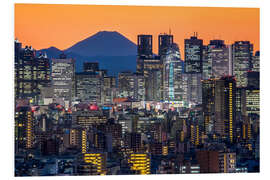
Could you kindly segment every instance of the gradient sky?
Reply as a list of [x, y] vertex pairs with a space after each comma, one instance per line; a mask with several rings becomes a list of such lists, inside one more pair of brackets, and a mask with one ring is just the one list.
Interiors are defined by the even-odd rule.
[[161, 33], [168, 33], [170, 28], [174, 36], [174, 40], [179, 46], [181, 50], [181, 57], [183, 58], [184, 39], [190, 37], [195, 31], [198, 32], [198, 37], [204, 40], [204, 44], [207, 45], [210, 39], [223, 39], [227, 45], [239, 40], [250, 40], [254, 45], [254, 50], [259, 50], [259, 8], [230, 8], [196, 7], [162, 7], [140, 6], [123, 6], [79, 5], [21, 4], [15, 4], [15, 37], [25, 45], [30, 45], [36, 49], [49, 48], [47, 47], [54, 46], [62, 50], [67, 48], [79, 41], [84, 39], [100, 31], [117, 31], [122, 34], [135, 43], [136, 43], [138, 34], [153, 34], [153, 45], [154, 53], [157, 53], [158, 40], [157, 36]]

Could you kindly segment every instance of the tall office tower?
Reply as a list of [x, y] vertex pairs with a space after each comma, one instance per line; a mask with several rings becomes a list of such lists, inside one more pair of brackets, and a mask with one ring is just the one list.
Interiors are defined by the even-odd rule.
[[20, 107], [17, 107], [15, 111], [15, 150], [16, 152], [21, 149], [26, 149], [33, 148], [34, 138], [34, 121], [33, 112], [32, 112], [30, 107], [28, 106], [24, 106]]
[[76, 98], [77, 98], [82, 102], [95, 103], [99, 104], [103, 104], [104, 102], [104, 78], [97, 72], [80, 72], [75, 74], [75, 86]]
[[186, 74], [187, 80], [187, 85], [188, 85], [187, 89], [188, 95], [187, 93], [187, 98], [189, 105], [194, 105], [201, 104], [202, 102], [202, 90], [201, 86], [202, 74], [200, 73], [193, 73], [191, 74]]
[[197, 38], [197, 33], [196, 33], [189, 39], [185, 39], [185, 73], [202, 73], [202, 67], [203, 49], [203, 40]]
[[152, 35], [138, 35], [137, 44], [138, 47], [137, 52], [138, 56], [149, 57], [151, 58], [153, 54], [152, 51]]
[[206, 133], [214, 133], [218, 135], [222, 138], [232, 143], [235, 139], [235, 135], [236, 113], [236, 83], [234, 77], [226, 76], [219, 79], [212, 79], [203, 81], [203, 106], [204, 124]]
[[232, 46], [233, 65], [233, 74], [236, 78], [237, 87], [246, 87], [247, 85], [248, 80], [247, 79], [247, 73], [251, 68], [251, 63], [253, 52], [253, 44], [249, 44], [251, 43], [248, 41], [236, 41]]
[[191, 105], [194, 104], [201, 104], [201, 89], [202, 69], [203, 49], [203, 42], [202, 40], [197, 38], [197, 33], [194, 33], [194, 37], [193, 35], [190, 39], [185, 39], [185, 71], [188, 75], [188, 92], [189, 92], [188, 96], [188, 100]]
[[204, 130], [205, 134], [212, 134], [214, 130], [213, 128], [215, 119], [215, 97], [215, 80], [213, 79], [209, 79], [207, 80], [203, 80], [202, 85], [202, 106], [203, 110], [204, 126]]
[[106, 154], [102, 153], [85, 153], [83, 156], [83, 160], [84, 162], [77, 167], [78, 174], [81, 175], [106, 175], [107, 171], [106, 166], [107, 157]]
[[137, 63], [136, 72], [139, 73], [143, 73], [143, 61], [144, 59], [148, 59], [153, 57], [152, 46], [152, 35], [138, 35], [137, 40]]
[[158, 55], [161, 56], [166, 55], [168, 50], [173, 44], [173, 35], [169, 34], [161, 34], [158, 36], [158, 40], [159, 46], [157, 47], [159, 47], [158, 51], [159, 51]]
[[144, 77], [145, 79], [145, 100], [148, 101], [159, 101], [163, 99], [162, 86], [162, 71], [160, 70], [151, 70], [146, 76], [146, 73]]
[[200, 173], [219, 173], [219, 152], [217, 151], [213, 151], [201, 150], [196, 152], [196, 157], [197, 161], [200, 166]]
[[111, 104], [113, 102], [113, 98], [117, 97], [116, 96], [116, 78], [113, 76], [105, 76], [104, 79], [104, 103], [107, 104]]
[[182, 84], [182, 77], [183, 71], [182, 66], [182, 62], [180, 59], [180, 55], [179, 48], [177, 44], [173, 44], [169, 47], [167, 47], [167, 51], [163, 53], [161, 59], [163, 63], [163, 75], [164, 81], [163, 79], [164, 95], [163, 93], [164, 100], [169, 101], [181, 101], [183, 100], [184, 92], [185, 94]]
[[145, 80], [143, 75], [141, 74], [139, 74], [135, 73], [134, 76], [134, 99], [138, 101], [144, 101], [145, 99]]
[[135, 174], [142, 174], [142, 175], [146, 174], [150, 174], [151, 168], [151, 162], [150, 155], [148, 154], [140, 153], [134, 153], [129, 155], [128, 162], [130, 165], [131, 170], [135, 171]]
[[71, 105], [72, 98], [74, 97], [75, 93], [75, 82], [74, 84], [75, 76], [75, 60], [73, 59], [68, 59], [63, 55], [61, 55], [60, 59], [52, 59], [52, 69], [51, 76], [52, 80], [53, 98], [57, 99], [61, 99], [65, 101], [65, 106], [67, 107]]
[[219, 153], [219, 165], [220, 173], [235, 173], [236, 171], [236, 153], [230, 152], [221, 152], [223, 153]]
[[210, 79], [212, 75], [212, 61], [209, 61], [212, 59], [208, 58], [208, 46], [203, 46], [203, 58], [202, 67], [203, 65], [202, 70], [202, 79], [205, 80]]
[[17, 41], [15, 41], [15, 97], [16, 99], [20, 98], [25, 99], [32, 99], [34, 103], [38, 103], [40, 99], [41, 88], [45, 86], [48, 86], [50, 82], [50, 66], [49, 59], [45, 56], [47, 55], [41, 55], [37, 57], [36, 58], [35, 51], [30, 45], [30, 47], [26, 46], [26, 47], [22, 49], [21, 47], [21, 43]]
[[229, 70], [230, 64], [230, 59], [229, 55], [230, 55], [229, 51], [229, 47], [228, 47], [225, 45], [223, 40], [211, 40], [209, 45], [208, 46], [208, 58], [211, 63], [212, 67], [211, 69], [212, 69], [211, 77], [219, 78], [223, 76], [228, 75], [230, 74]]
[[260, 72], [260, 51], [256, 51], [255, 55], [253, 56], [252, 57], [252, 64], [251, 62], [252, 66], [251, 71], [258, 72]]
[[99, 70], [99, 63], [97, 62], [84, 62], [83, 64], [83, 68], [84, 72], [98, 72]]
[[118, 89], [119, 93], [118, 96], [121, 97], [129, 97], [134, 98], [134, 84], [135, 86], [134, 79], [134, 74], [132, 72], [128, 71], [124, 72], [122, 72], [118, 74]]
[[143, 62], [143, 71], [142, 71], [145, 81], [145, 100], [149, 101], [154, 100], [159, 101], [163, 99], [163, 65], [162, 61], [158, 58], [154, 58], [150, 59], [144, 59]]

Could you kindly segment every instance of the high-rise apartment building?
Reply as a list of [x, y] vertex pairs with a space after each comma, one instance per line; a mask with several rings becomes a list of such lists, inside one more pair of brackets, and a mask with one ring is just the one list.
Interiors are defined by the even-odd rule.
[[133, 153], [129, 155], [128, 164], [129, 162], [130, 166], [131, 170], [135, 171], [135, 174], [140, 174], [144, 175], [146, 174], [150, 174], [151, 169], [151, 165], [150, 158], [149, 154], [139, 153]]
[[78, 170], [78, 174], [83, 175], [106, 175], [107, 171], [106, 166], [106, 161], [107, 157], [106, 154], [102, 153], [85, 153], [83, 156], [83, 160], [84, 162], [77, 168]]
[[219, 79], [214, 79], [203, 81], [203, 105], [204, 123], [206, 132], [214, 132], [222, 138], [227, 140], [232, 143], [235, 139], [235, 134], [236, 112], [236, 83], [234, 77], [230, 76], [226, 76]]
[[20, 149], [29, 149], [33, 148], [34, 140], [34, 120], [33, 113], [30, 107], [29, 106], [25, 106], [23, 107], [17, 107], [15, 111], [15, 150], [17, 151]]
[[213, 133], [214, 129], [213, 129], [215, 118], [215, 80], [213, 79], [209, 79], [207, 80], [203, 80], [202, 85], [202, 106], [203, 110], [204, 126], [204, 131], [206, 134], [210, 134]]

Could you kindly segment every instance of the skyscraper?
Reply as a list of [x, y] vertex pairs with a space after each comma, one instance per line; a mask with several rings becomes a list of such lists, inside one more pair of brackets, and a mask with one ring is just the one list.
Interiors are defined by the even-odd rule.
[[188, 100], [190, 104], [201, 104], [201, 89], [202, 69], [203, 48], [203, 42], [202, 40], [197, 38], [197, 33], [194, 33], [194, 37], [193, 35], [190, 39], [185, 39], [185, 73], [187, 74], [188, 78], [188, 92], [189, 92], [188, 96]]
[[173, 44], [173, 35], [169, 34], [160, 34], [158, 37], [158, 42], [159, 52], [158, 54], [159, 56], [166, 55], [166, 54], [168, 50]]
[[137, 44], [138, 48], [137, 50], [138, 56], [149, 57], [151, 57], [153, 55], [152, 50], [152, 35], [138, 35]]
[[145, 99], [145, 79], [143, 75], [141, 74], [134, 73], [134, 99], [138, 101], [144, 101]]
[[171, 46], [167, 48], [167, 49], [162, 56], [161, 59], [163, 63], [163, 72], [164, 78], [163, 82], [164, 90], [164, 100], [171, 101], [182, 101], [185, 92], [184, 91], [182, 81], [182, 77], [183, 71], [182, 67], [183, 62], [181, 61], [180, 56], [179, 48], [177, 44], [172, 44]]
[[48, 86], [50, 82], [50, 65], [49, 60], [46, 55], [40, 55], [36, 58], [36, 53], [34, 49], [30, 46], [26, 46], [25, 48], [21, 48], [21, 44], [17, 41], [15, 41], [15, 98], [32, 99], [34, 103], [35, 102], [38, 103], [40, 96], [41, 92], [41, 88], [45, 86]]
[[211, 40], [209, 45], [208, 46], [208, 58], [211, 63], [212, 66], [211, 69], [212, 70], [211, 77], [219, 78], [226, 75], [229, 75], [230, 58], [229, 55], [230, 55], [229, 51], [229, 47], [228, 47], [225, 45], [223, 40]]
[[213, 79], [209, 79], [207, 80], [203, 80], [202, 85], [202, 106], [203, 110], [204, 126], [204, 132], [207, 134], [213, 133], [213, 129], [215, 118], [215, 80]]
[[132, 72], [128, 71], [124, 72], [122, 72], [118, 74], [118, 92], [119, 90], [118, 96], [121, 97], [129, 97], [134, 98], [134, 89], [135, 85], [134, 80], [134, 74]]
[[25, 106], [21, 107], [17, 107], [15, 111], [15, 150], [17, 151], [20, 149], [28, 149], [33, 148], [34, 140], [34, 121], [33, 112], [32, 112], [30, 107], [28, 106]]
[[202, 65], [203, 63], [202, 67], [203, 65], [202, 70], [202, 79], [206, 80], [211, 78], [212, 74], [212, 62], [210, 58], [208, 58], [208, 46], [203, 46], [203, 60]]
[[197, 32], [196, 34], [195, 32], [193, 37], [192, 35], [190, 39], [185, 39], [184, 44], [185, 42], [185, 73], [202, 73], [202, 69], [203, 47], [203, 40], [197, 38]]
[[236, 111], [236, 83], [234, 77], [230, 76], [226, 76], [219, 79], [212, 79], [203, 81], [203, 106], [204, 124], [206, 133], [214, 133], [221, 137], [220, 138], [228, 140], [228, 142], [234, 142], [235, 138]]
[[113, 102], [113, 98], [117, 97], [116, 96], [116, 78], [113, 76], [105, 76], [104, 79], [104, 103], [111, 104]]
[[247, 85], [248, 80], [247, 79], [247, 73], [251, 68], [251, 63], [253, 52], [253, 44], [252, 44], [248, 41], [237, 41], [232, 45], [233, 63], [233, 75], [234, 75], [236, 79], [236, 83], [237, 87], [246, 87]]
[[215, 132], [222, 136], [230, 142], [234, 142], [235, 138], [236, 108], [236, 82], [234, 78], [235, 77], [228, 76], [227, 77], [223, 77], [219, 80], [216, 81], [215, 88], [216, 86], [215, 93], [215, 122], [214, 126]]
[[102, 75], [101, 75], [97, 72], [92, 72], [88, 71], [90, 72], [82, 72], [76, 73], [75, 78], [75, 86], [76, 98], [83, 102], [89, 102], [93, 103], [102, 104], [104, 103], [104, 79]]
[[137, 59], [136, 72], [139, 73], [143, 73], [143, 61], [144, 59], [148, 59], [153, 57], [152, 46], [152, 35], [138, 35], [137, 38]]
[[70, 106], [71, 101], [75, 94], [75, 60], [70, 58], [68, 60], [65, 56], [61, 56], [60, 59], [52, 59], [52, 72], [51, 74], [52, 80], [53, 98], [57, 99], [61, 99], [65, 101], [65, 106]]
[[156, 100], [157, 101], [163, 99], [163, 65], [162, 61], [158, 58], [154, 58], [150, 59], [144, 59], [143, 62], [143, 71], [142, 71], [145, 81], [145, 99], [148, 101]]

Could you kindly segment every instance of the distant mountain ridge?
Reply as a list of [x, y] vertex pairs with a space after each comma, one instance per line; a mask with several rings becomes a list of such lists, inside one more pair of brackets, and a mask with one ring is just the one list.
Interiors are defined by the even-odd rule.
[[82, 56], [119, 56], [119, 55], [123, 56], [136, 55], [137, 47], [137, 45], [119, 33], [115, 31], [109, 32], [111, 31], [101, 31], [75, 44], [69, 48], [65, 50], [65, 52], [70, 53], [75, 53]]
[[58, 58], [61, 53], [65, 53], [68, 57], [76, 59], [76, 71], [81, 72], [82, 70], [83, 62], [99, 62], [100, 66], [100, 69], [107, 69], [110, 76], [111, 75], [117, 75], [119, 72], [128, 70], [132, 71], [136, 71], [136, 63], [137, 45], [135, 44], [124, 36], [119, 33], [115, 31], [101, 31], [79, 42], [64, 50], [61, 50], [53, 46], [46, 49], [37, 50], [37, 54], [43, 53], [42, 54], [46, 53], [49, 58]]

